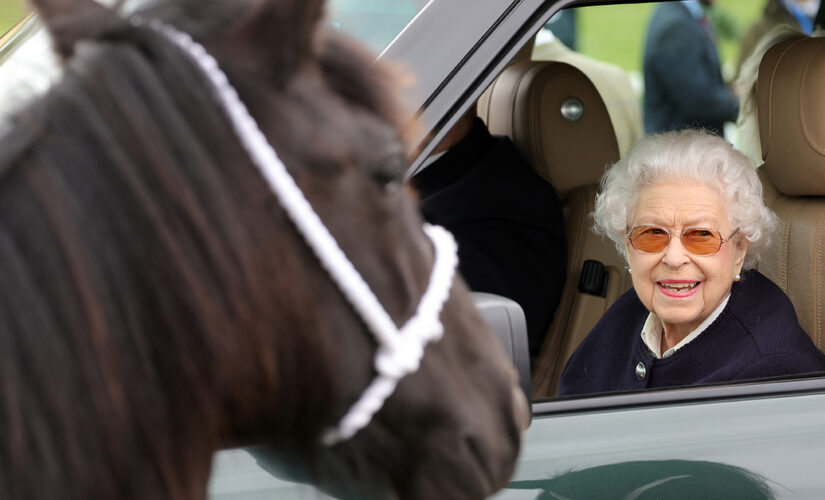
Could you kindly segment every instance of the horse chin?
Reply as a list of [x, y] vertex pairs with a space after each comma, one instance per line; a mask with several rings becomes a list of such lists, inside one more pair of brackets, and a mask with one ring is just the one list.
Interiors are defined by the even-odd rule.
[[267, 445], [252, 447], [246, 449], [256, 460], [261, 468], [277, 478], [311, 485], [336, 498], [353, 500], [367, 498], [380, 500], [400, 498], [391, 485], [385, 470], [369, 465], [370, 459], [365, 456], [349, 441], [330, 448], [319, 445], [313, 453], [308, 454], [303, 450], [296, 449], [293, 454], [282, 446], [273, 446]]
[[328, 448], [319, 444], [309, 455], [305, 449], [296, 448], [294, 453], [284, 446], [259, 446], [247, 449], [263, 469], [279, 478], [313, 485], [328, 494], [340, 499], [387, 499], [416, 500], [421, 499], [462, 500], [486, 498], [507, 485], [512, 473], [519, 446], [506, 440], [494, 440], [463, 423], [456, 423], [454, 428], [431, 433], [416, 432], [414, 424], [402, 430], [392, 425], [385, 426], [380, 419], [352, 439]]

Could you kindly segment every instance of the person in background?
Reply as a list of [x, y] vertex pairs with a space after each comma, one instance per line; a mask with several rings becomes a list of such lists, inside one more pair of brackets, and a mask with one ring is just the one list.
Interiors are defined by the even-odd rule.
[[608, 169], [602, 180], [602, 190], [596, 200], [594, 215], [596, 231], [610, 238], [627, 260], [634, 287], [614, 303], [569, 359], [562, 374], [559, 395], [693, 385], [821, 371], [825, 370], [825, 357], [801, 328], [792, 304], [780, 288], [753, 268], [776, 225], [776, 217], [763, 201], [761, 183], [749, 160], [723, 139], [701, 131], [687, 130], [647, 136], [638, 142], [630, 154]]
[[740, 44], [740, 50], [737, 63], [737, 76], [741, 73], [742, 64], [754, 51], [760, 40], [767, 34], [779, 26], [786, 26], [810, 36], [814, 29], [814, 21], [820, 6], [820, 0], [767, 0], [762, 16], [753, 23], [743, 37]]
[[[756, 102], [756, 85], [760, 64], [765, 53], [776, 44], [789, 39], [805, 36], [802, 26], [785, 7], [784, 0], [768, 0], [763, 16], [750, 29], [742, 41], [736, 79], [734, 85], [740, 98], [740, 110], [737, 122], [737, 131], [736, 144], [738, 149], [750, 157], [753, 165], [760, 165], [763, 161]], [[825, 36], [822, 24], [822, 17], [825, 13], [822, 3], [817, 0], [803, 2], [807, 5], [806, 10], [808, 16], [815, 5], [820, 13], [814, 13], [814, 20], [812, 36]]]
[[643, 112], [645, 132], [650, 133], [679, 130], [687, 128], [702, 128], [721, 136], [723, 132], [723, 123], [736, 120], [739, 104], [737, 98], [723, 81], [713, 28], [704, 13], [703, 5], [710, 6], [713, 0], [685, 0], [678, 2], [668, 2], [657, 5], [648, 27], [643, 64], [645, 87]]
[[445, 227], [453, 233], [458, 243], [459, 269], [471, 290], [501, 295], [516, 301], [524, 311], [527, 325], [531, 358], [537, 356], [559, 301], [566, 274], [567, 246], [561, 204], [552, 186], [533, 170], [509, 138], [491, 135], [473, 106], [448, 133], [422, 168], [412, 177], [411, 182], [420, 195], [420, 207], [426, 220]]

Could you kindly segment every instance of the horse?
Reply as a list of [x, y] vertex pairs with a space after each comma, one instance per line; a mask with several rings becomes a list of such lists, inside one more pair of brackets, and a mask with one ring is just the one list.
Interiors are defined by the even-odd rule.
[[[416, 315], [439, 255], [402, 180], [409, 155], [404, 132], [407, 116], [395, 95], [399, 72], [377, 63], [369, 52], [323, 23], [324, 6], [321, 0], [166, 0], [131, 11], [90, 0], [32, 0], [62, 62], [62, 75], [47, 93], [17, 111], [0, 145], [0, 499], [204, 499], [213, 453], [229, 447], [261, 445], [284, 474], [345, 498], [483, 498], [505, 485], [515, 466], [526, 408], [513, 369], [474, 306], [461, 277], [449, 275], [434, 339], [421, 348], [422, 357], [404, 372], [362, 423], [332, 440], [325, 439], [378, 376], [381, 343], [312, 249], [256, 164], [227, 108], [219, 103], [210, 75], [221, 73], [262, 134], [257, 146], [271, 147], [330, 234], [396, 327]], [[168, 33], [186, 36], [218, 65], [208, 71]]]

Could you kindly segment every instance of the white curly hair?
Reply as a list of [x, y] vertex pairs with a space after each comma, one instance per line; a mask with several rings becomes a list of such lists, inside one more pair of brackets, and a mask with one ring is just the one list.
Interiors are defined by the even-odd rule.
[[645, 136], [619, 161], [608, 168], [600, 181], [601, 189], [596, 198], [593, 216], [595, 232], [606, 236], [614, 242], [619, 252], [626, 258], [625, 238], [642, 188], [665, 182], [701, 182], [717, 192], [726, 207], [730, 224], [750, 242], [743, 267], [748, 270], [758, 264], [761, 252], [770, 244], [770, 236], [777, 224], [777, 216], [764, 204], [761, 182], [749, 159], [722, 138], [700, 130], [685, 130]]

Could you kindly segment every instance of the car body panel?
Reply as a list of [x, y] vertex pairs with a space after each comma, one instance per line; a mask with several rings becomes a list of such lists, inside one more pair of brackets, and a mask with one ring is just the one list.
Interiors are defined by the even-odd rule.
[[[686, 478], [697, 475], [696, 464], [704, 465], [704, 479], [710, 481], [715, 469], [731, 487], [731, 466], [741, 468], [753, 475], [756, 481], [763, 480], [777, 498], [825, 498], [825, 483], [822, 472], [825, 454], [825, 392], [788, 394], [769, 397], [755, 396], [707, 401], [702, 399], [702, 392], [714, 392], [706, 389], [681, 390], [692, 393], [696, 399], [678, 403], [584, 411], [548, 415], [535, 404], [533, 424], [526, 435], [518, 469], [509, 488], [495, 497], [502, 499], [540, 498], [622, 498], [641, 486], [664, 481], [647, 493], [672, 498], [689, 484]], [[731, 493], [742, 494], [742, 486], [733, 482], [734, 490], [717, 490], [712, 498], [731, 498]], [[588, 475], [580, 472], [597, 466], [599, 475]], [[620, 470], [623, 476], [611, 478], [611, 469]], [[597, 486], [610, 493], [599, 497]], [[604, 397], [602, 403], [609, 404], [610, 397]]]

